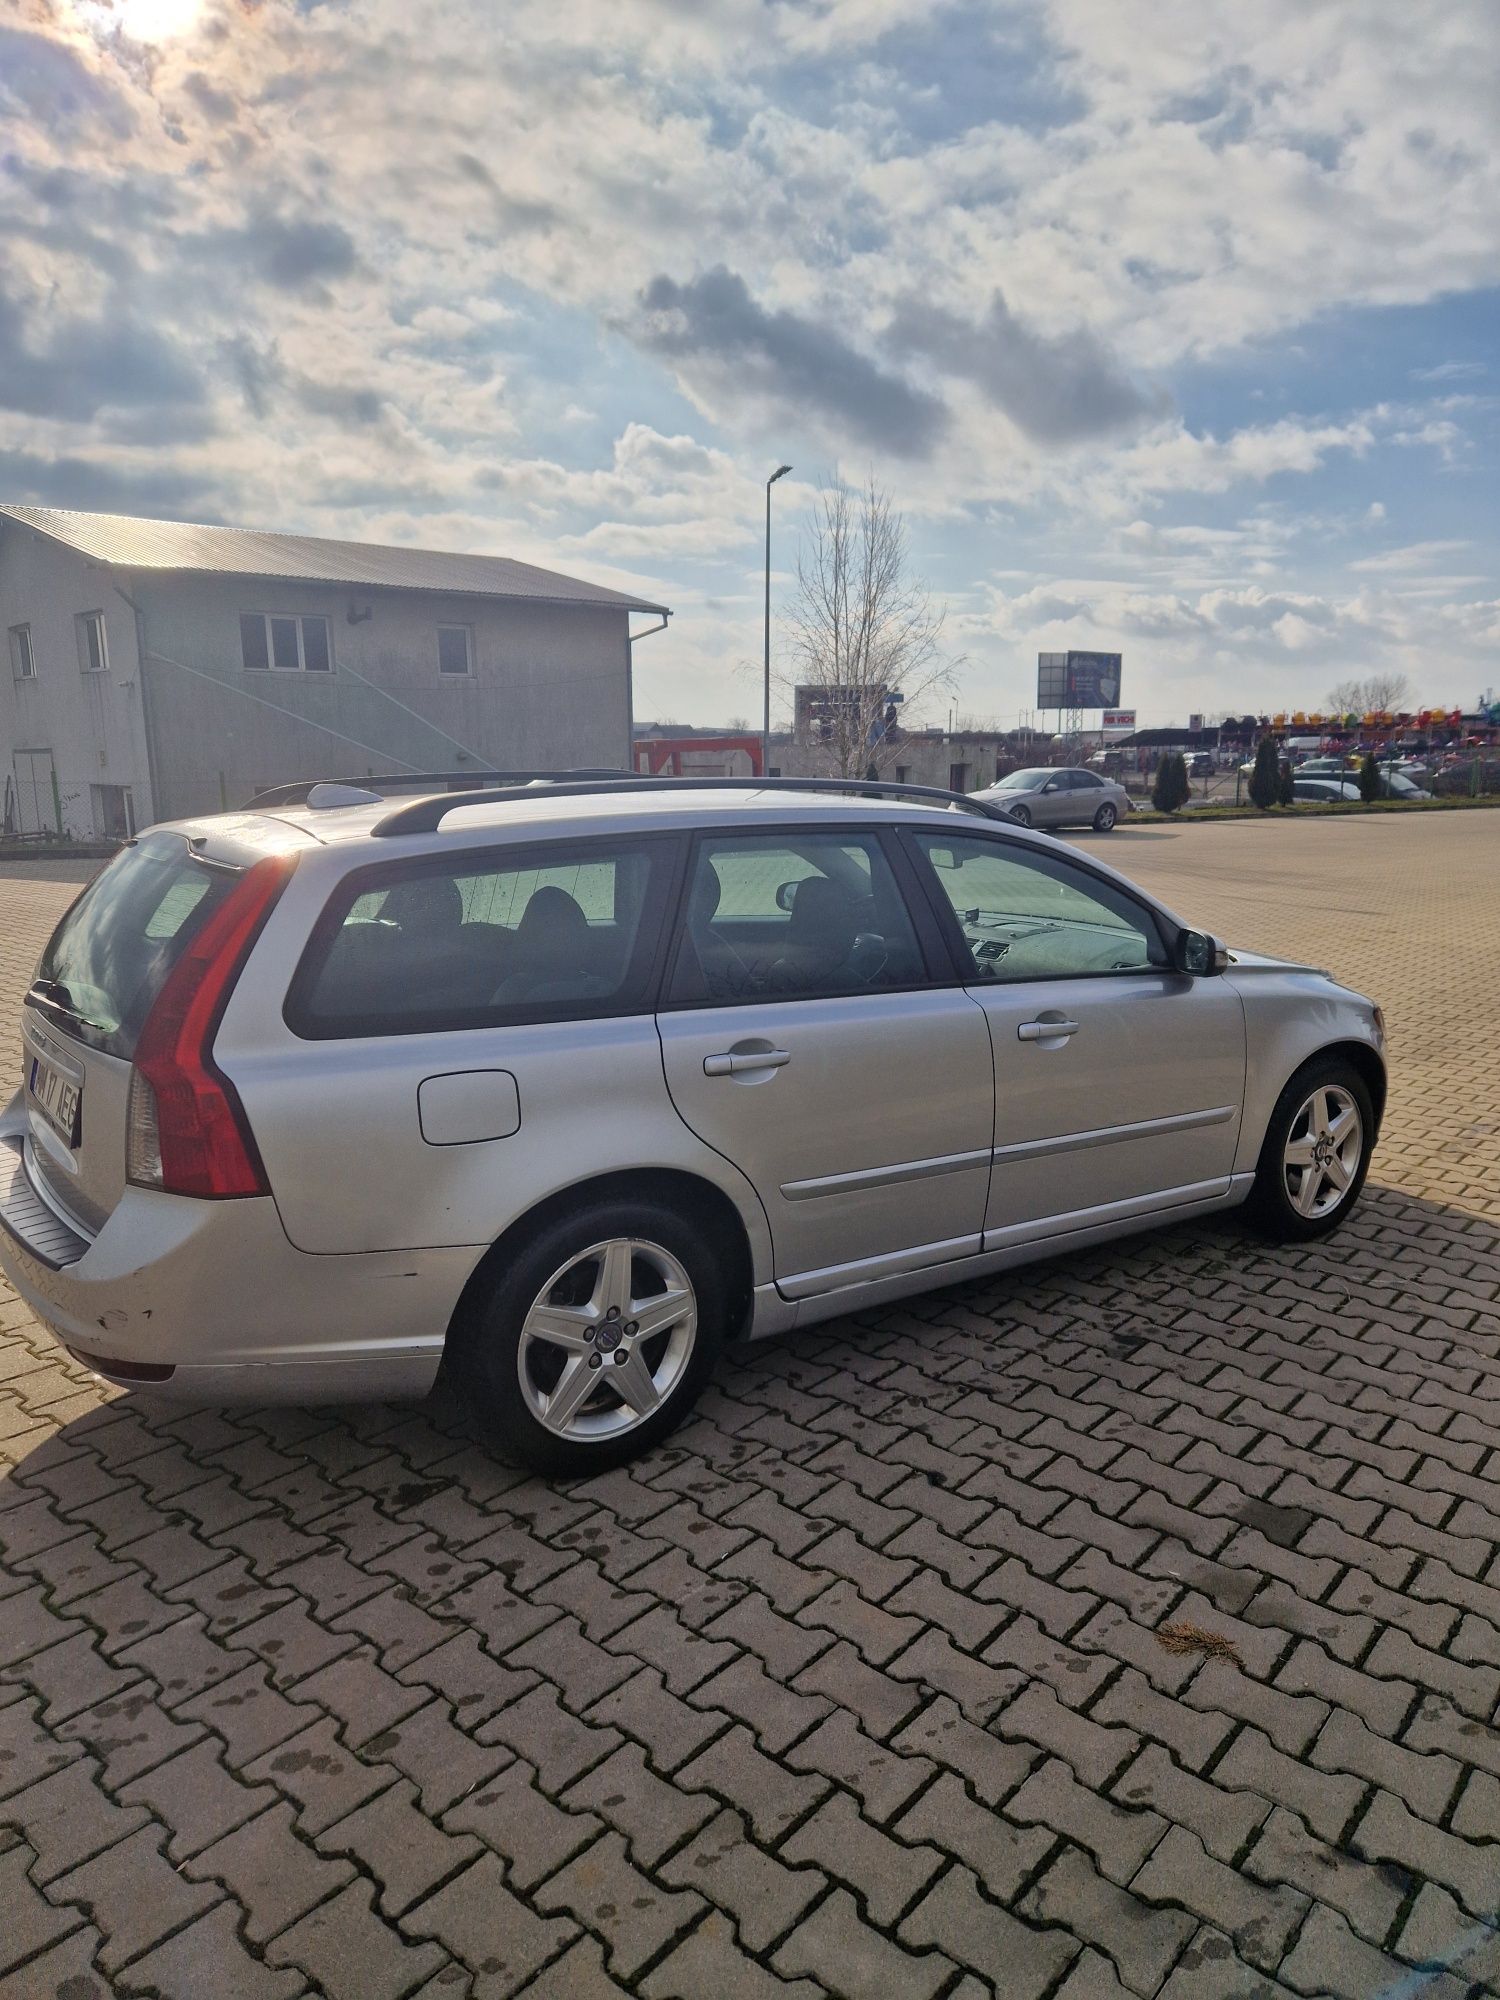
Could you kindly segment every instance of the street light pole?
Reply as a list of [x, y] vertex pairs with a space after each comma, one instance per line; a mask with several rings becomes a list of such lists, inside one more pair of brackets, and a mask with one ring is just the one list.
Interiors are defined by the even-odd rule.
[[769, 774], [770, 705], [771, 697], [770, 643], [771, 539], [771, 486], [793, 470], [791, 466], [783, 464], [766, 481], [766, 523], [764, 597], [764, 656], [763, 719], [761, 739], [762, 776]]

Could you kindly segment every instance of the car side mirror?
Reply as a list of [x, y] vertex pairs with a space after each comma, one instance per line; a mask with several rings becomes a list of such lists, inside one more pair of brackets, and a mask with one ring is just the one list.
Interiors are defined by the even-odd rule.
[[1043, 794], [1055, 793], [1058, 789], [1057, 781], [1048, 781], [1042, 788]]
[[1228, 951], [1223, 941], [1208, 934], [1185, 928], [1176, 935], [1173, 951], [1173, 962], [1175, 970], [1191, 976], [1208, 976], [1223, 973], [1228, 967]]
[[792, 910], [798, 885], [794, 880], [780, 883], [775, 892], [775, 900], [778, 907], [783, 911], [788, 913]]

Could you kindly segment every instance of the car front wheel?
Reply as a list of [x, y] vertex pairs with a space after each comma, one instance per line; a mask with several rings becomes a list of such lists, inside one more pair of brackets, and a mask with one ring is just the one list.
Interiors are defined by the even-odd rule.
[[1117, 822], [1118, 812], [1114, 803], [1107, 802], [1100, 806], [1094, 816], [1092, 824], [1095, 831], [1102, 833], [1112, 832]]
[[1269, 1121], [1251, 1199], [1252, 1212], [1263, 1232], [1278, 1241], [1309, 1241], [1328, 1234], [1345, 1219], [1358, 1198], [1368, 1170], [1376, 1129], [1373, 1103], [1363, 1078], [1350, 1063], [1336, 1058], [1316, 1059], [1297, 1073], [1283, 1090]]
[[501, 1272], [450, 1341], [450, 1373], [482, 1423], [509, 1455], [542, 1474], [582, 1474], [615, 1467], [642, 1454], [664, 1438], [686, 1415], [710, 1373], [724, 1336], [727, 1304], [714, 1250], [693, 1225], [655, 1204], [611, 1203], [585, 1207], [541, 1230]]
[[1030, 827], [1033, 822], [1033, 816], [1030, 808], [1024, 805], [1017, 805], [1008, 809], [1010, 818], [1017, 824], [1024, 827]]

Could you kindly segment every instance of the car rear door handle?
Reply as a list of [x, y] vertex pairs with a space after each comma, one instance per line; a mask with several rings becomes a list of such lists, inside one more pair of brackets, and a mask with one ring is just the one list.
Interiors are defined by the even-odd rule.
[[1070, 1037], [1079, 1031], [1079, 1023], [1064, 1019], [1048, 1020], [1044, 1019], [1020, 1024], [1017, 1031], [1020, 1041], [1037, 1042]]
[[790, 1051], [768, 1049], [760, 1051], [716, 1054], [705, 1057], [703, 1067], [705, 1075], [712, 1077], [734, 1075], [756, 1070], [776, 1069], [787, 1065], [791, 1059]]

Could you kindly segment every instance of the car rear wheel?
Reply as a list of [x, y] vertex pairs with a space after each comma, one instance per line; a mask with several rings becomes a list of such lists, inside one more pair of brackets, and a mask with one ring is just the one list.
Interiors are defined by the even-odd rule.
[[1252, 1211], [1263, 1232], [1278, 1241], [1308, 1241], [1328, 1234], [1344, 1220], [1357, 1200], [1367, 1173], [1376, 1130], [1374, 1108], [1365, 1081], [1351, 1064], [1338, 1058], [1315, 1059], [1296, 1074], [1282, 1092], [1268, 1124], [1251, 1201]]
[[1024, 805], [1017, 805], [1008, 809], [1010, 818], [1017, 824], [1029, 828], [1033, 823], [1033, 816], [1030, 808]]
[[540, 1473], [578, 1474], [607, 1469], [635, 1458], [662, 1440], [686, 1416], [714, 1365], [724, 1334], [727, 1307], [713, 1249], [695, 1227], [670, 1211], [650, 1204], [612, 1203], [586, 1206], [541, 1230], [501, 1271], [450, 1341], [450, 1373], [485, 1427], [508, 1454]]
[[1118, 813], [1116, 806], [1111, 802], [1106, 802], [1100, 806], [1094, 816], [1092, 823], [1094, 830], [1101, 833], [1111, 832], [1117, 823]]

